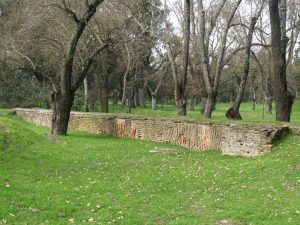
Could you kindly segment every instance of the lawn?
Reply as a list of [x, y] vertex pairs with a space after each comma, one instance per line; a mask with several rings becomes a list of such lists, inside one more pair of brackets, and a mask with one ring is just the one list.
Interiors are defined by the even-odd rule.
[[8, 115], [8, 111], [0, 111], [0, 224], [54, 224], [122, 224], [126, 225], [145, 224], [183, 224], [245, 224], [270, 225], [299, 224], [300, 218], [300, 139], [298, 134], [290, 134], [278, 143], [270, 153], [264, 156], [249, 158], [222, 156], [218, 151], [195, 152], [171, 145], [135, 140], [106, 137], [88, 133], [72, 132], [66, 137], [51, 137], [47, 128], [37, 127], [12, 116]]
[[[212, 115], [212, 119], [210, 121], [219, 122], [223, 122], [230, 123], [228, 122], [252, 124], [259, 124], [268, 123], [277, 124], [281, 124], [275, 121], [275, 107], [273, 104], [273, 114], [269, 115], [264, 112], [264, 106], [262, 103], [258, 103], [255, 111], [252, 110], [252, 106], [250, 102], [242, 103], [240, 110], [243, 120], [241, 121], [236, 121], [228, 120], [225, 115], [227, 111], [231, 105], [228, 103], [218, 103], [215, 110]], [[185, 119], [199, 121], [207, 121], [208, 119], [204, 118], [200, 113], [200, 107], [198, 106], [195, 107], [195, 111], [190, 111], [188, 106], [187, 117], [178, 116], [176, 107], [173, 105], [158, 105], [157, 111], [152, 111], [151, 106], [149, 103], [146, 109], [138, 108], [132, 108], [132, 112], [128, 115], [141, 116], [152, 116], [165, 117]], [[300, 101], [298, 98], [293, 105], [293, 112], [291, 118], [291, 124], [296, 125], [300, 125]], [[122, 110], [120, 105], [115, 105], [109, 104], [109, 113], [114, 114], [126, 113], [128, 109], [126, 108]], [[95, 111], [99, 111], [99, 106], [97, 106]]]

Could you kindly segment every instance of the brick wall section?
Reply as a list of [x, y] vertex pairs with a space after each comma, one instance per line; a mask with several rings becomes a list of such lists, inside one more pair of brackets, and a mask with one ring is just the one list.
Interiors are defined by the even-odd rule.
[[[186, 121], [181, 121], [163, 118], [157, 118], [153, 117], [147, 118], [142, 118], [130, 116], [126, 116], [106, 115], [98, 113], [86, 113], [72, 112], [70, 118], [69, 129], [73, 130], [93, 132], [94, 133], [122, 137], [170, 143], [182, 146], [192, 150], [208, 150], [210, 149], [221, 150], [223, 154], [239, 156], [258, 156], [270, 151], [273, 143], [283, 135], [289, 129], [286, 127], [282, 127], [267, 125], [244, 125], [205, 123]], [[47, 110], [29, 109], [16, 109], [16, 114], [25, 120], [37, 125], [51, 127], [51, 111]]]

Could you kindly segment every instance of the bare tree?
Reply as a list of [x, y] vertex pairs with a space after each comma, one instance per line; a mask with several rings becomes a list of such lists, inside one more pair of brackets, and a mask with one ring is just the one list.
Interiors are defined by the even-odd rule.
[[183, 23], [183, 42], [181, 58], [180, 64], [182, 64], [182, 71], [183, 72], [179, 71], [179, 67], [176, 62], [176, 53], [178, 50], [178, 46], [175, 46], [178, 41], [176, 35], [173, 34], [170, 28], [170, 23], [166, 22], [167, 31], [168, 35], [173, 38], [168, 38], [167, 44], [165, 44], [165, 48], [167, 49], [168, 57], [171, 66], [173, 81], [174, 79], [174, 95], [175, 101], [177, 108], [178, 115], [186, 116], [187, 112], [186, 110], [187, 102], [185, 94], [187, 81], [188, 68], [189, 64], [190, 40], [190, 33], [191, 11], [191, 4], [190, 0], [184, 0]]
[[177, 83], [175, 99], [177, 106], [179, 116], [180, 115], [185, 115], [187, 114], [186, 109], [187, 106], [185, 94], [185, 90], [187, 81], [187, 77], [189, 61], [190, 36], [190, 29], [191, 9], [191, 5], [190, 0], [185, 0], [184, 3], [184, 21], [183, 42], [183, 73], [175, 83]]
[[243, 0], [238, 0], [233, 7], [225, 23], [224, 29], [221, 31], [220, 38], [219, 49], [216, 55], [217, 58], [214, 60], [210, 59], [210, 54], [209, 49], [213, 47], [210, 45], [210, 41], [211, 35], [214, 29], [215, 29], [216, 23], [227, 0], [223, 0], [212, 17], [210, 21], [210, 25], [207, 30], [206, 15], [204, 8], [202, 0], [198, 0], [198, 4], [199, 24], [199, 31], [201, 63], [203, 79], [205, 84], [205, 88], [208, 95], [204, 115], [207, 118], [211, 118], [213, 109], [215, 105], [217, 98], [220, 78], [224, 64], [224, 59], [226, 51], [227, 37], [229, 30], [231, 27], [231, 23], [238, 8], [242, 1]]
[[238, 93], [233, 106], [226, 112], [226, 117], [230, 119], [237, 119], [241, 120], [242, 118], [240, 114], [239, 110], [243, 97], [248, 77], [250, 64], [250, 59], [252, 42], [255, 26], [259, 17], [260, 16], [264, 6], [265, 1], [262, 1], [261, 6], [257, 8], [255, 15], [251, 18], [251, 20], [248, 33], [246, 38], [245, 55], [244, 61], [243, 74], [242, 74]]
[[[72, 18], [75, 24], [76, 28], [75, 32], [74, 32], [68, 45], [68, 49], [63, 63], [63, 70], [57, 80], [53, 81], [53, 85], [54, 91], [51, 97], [53, 106], [52, 123], [51, 133], [56, 134], [65, 135], [67, 132], [71, 108], [74, 100], [74, 96], [76, 91], [82, 83], [87, 74], [95, 56], [97, 54], [108, 46], [105, 44], [97, 49], [86, 59], [84, 64], [82, 65], [82, 69], [76, 77], [73, 73], [74, 60], [78, 43], [88, 23], [93, 16], [96, 12], [97, 8], [104, 0], [94, 0], [91, 4], [89, 1], [85, 1], [86, 10], [83, 15], [79, 16], [70, 8], [64, 0], [62, 0], [62, 4], [53, 5], [62, 10]], [[72, 81], [73, 76], [78, 78], [73, 83]]]

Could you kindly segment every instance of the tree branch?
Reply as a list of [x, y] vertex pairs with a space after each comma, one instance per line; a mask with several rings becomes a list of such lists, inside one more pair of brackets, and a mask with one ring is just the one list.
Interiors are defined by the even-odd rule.
[[86, 60], [83, 66], [83, 68], [79, 76], [78, 80], [77, 80], [72, 88], [72, 91], [75, 92], [79, 87], [87, 75], [88, 72], [91, 65], [93, 61], [95, 56], [100, 52], [109, 46], [108, 45], [106, 42], [104, 45], [96, 49]]
[[80, 23], [80, 21], [77, 16], [76, 13], [69, 8], [66, 3], [65, 0], [61, 0], [63, 5], [63, 7], [58, 7], [65, 11], [68, 15], [70, 15], [77, 25], [78, 24]]

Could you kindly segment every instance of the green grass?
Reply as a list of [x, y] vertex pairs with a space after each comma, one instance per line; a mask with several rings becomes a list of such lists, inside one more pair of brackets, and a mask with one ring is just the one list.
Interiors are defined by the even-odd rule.
[[[273, 106], [273, 115], [269, 115], [264, 112], [263, 108], [264, 108], [263, 104], [258, 103], [255, 111], [253, 111], [251, 103], [242, 103], [240, 110], [243, 119], [242, 121], [230, 120], [226, 118], [225, 114], [231, 105], [228, 103], [218, 103], [215, 111], [213, 112], [212, 119], [208, 120], [201, 115], [199, 106], [196, 106], [195, 111], [188, 110], [187, 117], [178, 116], [176, 107], [173, 105], [158, 105], [157, 111], [152, 111], [151, 106], [152, 105], [148, 105], [146, 109], [138, 108], [132, 108], [132, 113], [129, 115], [139, 116], [146, 117], [144, 116], [165, 117], [174, 118], [184, 120], [207, 121], [233, 123], [260, 124], [268, 123], [275, 124], [284, 124], [275, 121], [275, 106]], [[300, 103], [298, 99], [293, 106], [293, 112], [291, 118], [291, 125], [300, 125]], [[113, 106], [112, 103], [109, 107], [109, 113], [113, 114], [124, 115], [128, 108], [122, 110], [120, 105]], [[186, 108], [189, 109], [189, 107]]]
[[[300, 218], [300, 140], [298, 134], [291, 134], [278, 143], [271, 153], [261, 157], [249, 158], [222, 156], [219, 151], [193, 152], [175, 146], [135, 140], [106, 137], [86, 133], [72, 132], [66, 137], [53, 137], [48, 134], [48, 129], [34, 126], [7, 114], [8, 110], [0, 112], [0, 224], [95, 224], [124, 224], [128, 225], [143, 224], [214, 224], [222, 220], [233, 221], [237, 224], [264, 224], [268, 225], [299, 224]], [[168, 153], [152, 153], [153, 149], [159, 150], [166, 148], [175, 150]]]

